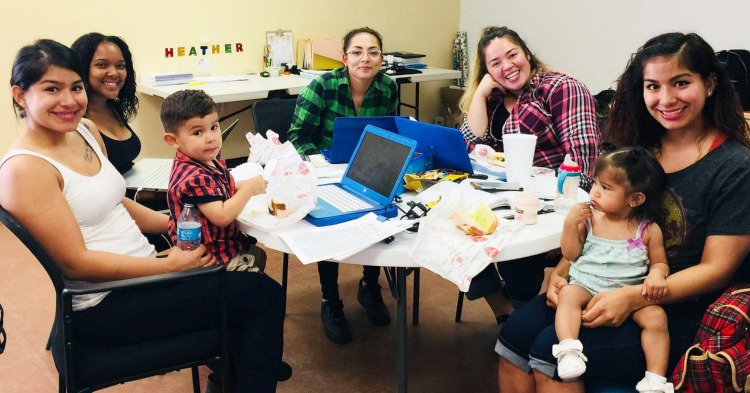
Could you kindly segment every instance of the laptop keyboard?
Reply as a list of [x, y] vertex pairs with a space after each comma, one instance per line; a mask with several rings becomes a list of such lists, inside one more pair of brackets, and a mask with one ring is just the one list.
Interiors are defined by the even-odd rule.
[[152, 186], [160, 185], [164, 184], [164, 179], [169, 179], [170, 174], [171, 170], [171, 166], [163, 165], [156, 168], [149, 173], [143, 178], [142, 183], [147, 186]]
[[317, 187], [317, 191], [318, 197], [335, 208], [342, 212], [349, 212], [371, 208], [374, 206], [339, 187], [335, 185], [324, 185]]

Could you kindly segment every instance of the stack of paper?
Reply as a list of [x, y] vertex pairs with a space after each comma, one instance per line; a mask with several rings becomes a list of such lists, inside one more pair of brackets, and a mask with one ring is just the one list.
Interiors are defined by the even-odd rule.
[[405, 220], [380, 221], [375, 214], [369, 213], [357, 219], [339, 224], [321, 227], [301, 226], [295, 226], [276, 232], [303, 264], [308, 264], [320, 261], [333, 260], [342, 260], [388, 237], [401, 232], [413, 225], [415, 221]]
[[320, 75], [321, 75], [329, 71], [324, 70], [313, 70], [304, 69], [300, 70], [300, 77], [307, 79], [313, 79]]
[[425, 56], [426, 55], [403, 51], [402, 51], [392, 52], [382, 54], [385, 56], [393, 56], [393, 62], [403, 64], [407, 68], [426, 68], [426, 64], [422, 63]]
[[181, 84], [190, 83], [193, 79], [193, 73], [177, 73], [175, 74], [145, 74], [141, 75], [140, 79], [141, 83], [144, 83], [153, 86], [159, 86]]

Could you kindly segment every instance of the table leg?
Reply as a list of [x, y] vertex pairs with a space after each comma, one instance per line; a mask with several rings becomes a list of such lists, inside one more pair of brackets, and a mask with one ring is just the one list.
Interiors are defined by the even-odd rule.
[[407, 393], [407, 360], [406, 309], [406, 297], [407, 293], [406, 286], [406, 280], [407, 268], [401, 267], [397, 267], [397, 281], [396, 285], [398, 293], [397, 306], [397, 333], [398, 337], [397, 360], [398, 390], [399, 393]]
[[413, 273], [414, 274], [413, 279], [413, 314], [412, 325], [418, 325], [419, 321], [419, 306], [420, 284], [420, 268], [414, 268]]
[[289, 253], [283, 253], [282, 281], [283, 299], [283, 305], [284, 315], [286, 315], [286, 307], [287, 293], [288, 275]]

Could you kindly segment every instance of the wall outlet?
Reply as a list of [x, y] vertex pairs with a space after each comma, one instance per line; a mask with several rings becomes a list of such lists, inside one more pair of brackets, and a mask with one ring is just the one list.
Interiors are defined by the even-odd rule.
[[445, 125], [445, 121], [444, 117], [440, 116], [435, 116], [434, 120], [434, 124], [443, 126]]

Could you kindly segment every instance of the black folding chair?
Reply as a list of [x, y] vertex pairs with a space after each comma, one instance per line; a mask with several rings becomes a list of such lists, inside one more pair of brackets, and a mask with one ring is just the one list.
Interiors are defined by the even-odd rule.
[[[48, 254], [22, 225], [0, 205], [0, 221], [26, 246], [42, 265], [53, 283], [56, 295], [56, 310], [51, 343], [53, 358], [59, 374], [59, 392], [88, 392], [131, 381], [191, 367], [194, 393], [200, 393], [198, 366], [212, 364], [229, 371], [224, 294], [224, 265], [145, 277], [100, 283], [71, 282], [64, 277]], [[72, 298], [77, 295], [171, 285], [176, 281], [189, 280], [198, 278], [217, 279], [217, 299], [221, 299], [220, 304], [221, 316], [215, 327], [156, 340], [115, 347], [93, 347], [77, 340], [73, 333], [77, 323], [76, 314], [72, 309]], [[0, 348], [4, 347], [5, 337], [3, 332]], [[224, 386], [230, 386], [230, 382], [225, 380]], [[3, 314], [0, 310], [0, 328]], [[227, 377], [232, 373], [221, 373]]]

